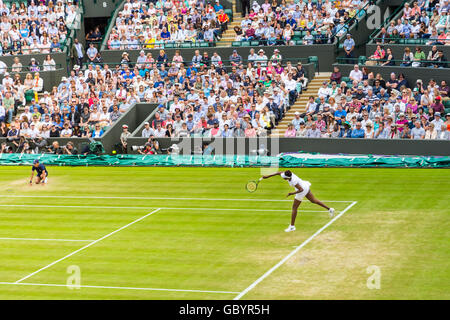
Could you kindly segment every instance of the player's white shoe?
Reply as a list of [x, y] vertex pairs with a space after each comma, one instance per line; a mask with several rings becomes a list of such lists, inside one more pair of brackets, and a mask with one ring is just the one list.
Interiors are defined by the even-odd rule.
[[296, 227], [291, 225], [286, 229], [285, 228], [285, 232], [291, 232], [296, 230]]
[[334, 208], [330, 208], [329, 211], [329, 217], [332, 218], [334, 216], [335, 210]]
[[48, 180], [48, 178], [46, 177], [43, 182], [45, 184], [47, 184]]

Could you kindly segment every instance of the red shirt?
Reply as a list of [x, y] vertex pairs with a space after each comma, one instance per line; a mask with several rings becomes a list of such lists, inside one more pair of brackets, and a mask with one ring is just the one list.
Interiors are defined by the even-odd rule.
[[436, 114], [436, 112], [440, 112], [442, 117], [445, 110], [443, 104], [439, 102], [438, 102], [431, 104], [431, 108], [433, 108], [435, 112]]

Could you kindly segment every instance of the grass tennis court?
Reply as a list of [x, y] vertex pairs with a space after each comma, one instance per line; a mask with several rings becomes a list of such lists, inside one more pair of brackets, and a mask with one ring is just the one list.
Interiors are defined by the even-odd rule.
[[[245, 191], [245, 183], [261, 176], [261, 168], [147, 168], [49, 167], [49, 184], [45, 186], [27, 186], [31, 167], [0, 167], [0, 299], [235, 299], [437, 299], [450, 299], [449, 204], [450, 170], [440, 169], [292, 169], [295, 174], [312, 183], [311, 189], [318, 198], [327, 202], [337, 210], [335, 219], [331, 224], [327, 211], [306, 201], [301, 205], [296, 225], [298, 230], [289, 234], [282, 231], [289, 225], [291, 201], [284, 197], [291, 189], [280, 177], [263, 181], [252, 195]], [[381, 271], [381, 289], [367, 289], [367, 266], [377, 266]], [[69, 266], [76, 266], [80, 269], [81, 289], [71, 289], [66, 286]], [[264, 277], [266, 273], [291, 254], [290, 258]]]

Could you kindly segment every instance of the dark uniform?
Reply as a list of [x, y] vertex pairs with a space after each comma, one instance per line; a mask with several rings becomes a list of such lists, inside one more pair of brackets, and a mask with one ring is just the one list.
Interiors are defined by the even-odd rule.
[[43, 164], [40, 163], [37, 167], [33, 166], [32, 167], [32, 171], [36, 171], [39, 178], [40, 176], [41, 178], [42, 173], [44, 172], [46, 173], [46, 177], [48, 177], [48, 172], [46, 168]]

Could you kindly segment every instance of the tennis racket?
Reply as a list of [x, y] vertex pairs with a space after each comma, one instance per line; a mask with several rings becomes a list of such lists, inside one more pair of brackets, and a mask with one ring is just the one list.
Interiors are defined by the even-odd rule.
[[254, 180], [247, 182], [246, 186], [246, 190], [251, 193], [255, 192], [257, 189], [258, 185], [261, 180], [263, 180], [262, 176], [259, 180], [255, 181]]

